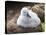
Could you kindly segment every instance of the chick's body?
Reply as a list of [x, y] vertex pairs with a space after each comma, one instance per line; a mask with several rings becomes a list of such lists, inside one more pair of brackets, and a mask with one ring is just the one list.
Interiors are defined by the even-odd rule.
[[[23, 13], [23, 12], [26, 12], [27, 14], [24, 13], [23, 15], [22, 14], [19, 17], [17, 21], [17, 24], [18, 26], [21, 26], [26, 28], [26, 27], [32, 27], [33, 28], [33, 27], [37, 27], [40, 24], [40, 20], [36, 13], [33, 12], [31, 10], [28, 10], [28, 9], [24, 8], [24, 11], [23, 8], [22, 9], [23, 11], [21, 11]], [[29, 16], [26, 16], [28, 14]], [[24, 14], [26, 15], [24, 16]], [[27, 12], [26, 12], [27, 11]], [[30, 16], [30, 17], [29, 16]]]

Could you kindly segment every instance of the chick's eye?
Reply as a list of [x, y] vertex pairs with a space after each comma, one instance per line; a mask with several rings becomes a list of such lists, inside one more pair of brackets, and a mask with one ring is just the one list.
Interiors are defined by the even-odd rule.
[[25, 11], [24, 13], [26, 13]]

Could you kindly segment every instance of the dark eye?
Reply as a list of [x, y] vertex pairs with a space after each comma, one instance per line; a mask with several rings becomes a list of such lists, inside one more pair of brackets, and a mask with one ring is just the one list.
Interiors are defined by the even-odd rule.
[[24, 13], [26, 13], [25, 11]]

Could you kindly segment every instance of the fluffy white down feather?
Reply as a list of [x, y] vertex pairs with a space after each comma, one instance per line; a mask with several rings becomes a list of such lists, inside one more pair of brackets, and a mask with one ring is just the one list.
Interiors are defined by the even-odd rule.
[[[40, 23], [41, 22], [39, 18], [36, 13], [32, 12], [32, 11], [25, 7], [21, 9], [21, 13], [19, 17], [18, 16], [17, 24], [18, 26], [29, 27], [37, 27]], [[28, 12], [28, 14], [30, 17], [27, 16], [27, 14]], [[26, 13], [24, 13], [25, 11]]]

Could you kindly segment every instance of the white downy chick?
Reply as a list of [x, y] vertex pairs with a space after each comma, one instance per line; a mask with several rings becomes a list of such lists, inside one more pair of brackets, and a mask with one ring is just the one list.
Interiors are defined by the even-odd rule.
[[19, 17], [18, 16], [17, 24], [18, 26], [27, 27], [33, 27], [31, 28], [36, 27], [41, 23], [39, 22], [41, 22], [39, 18], [36, 13], [32, 12], [32, 10], [27, 9], [29, 8], [24, 7], [21, 9], [21, 13]]

